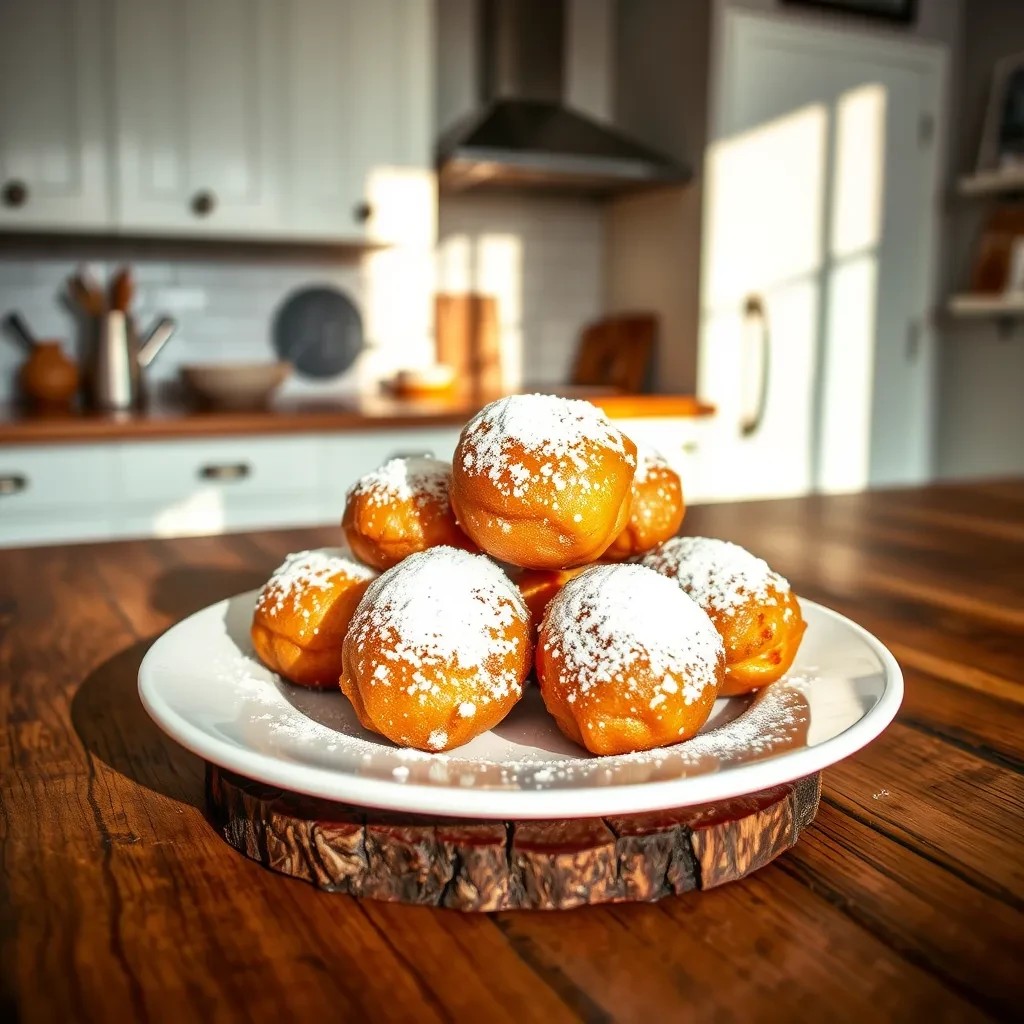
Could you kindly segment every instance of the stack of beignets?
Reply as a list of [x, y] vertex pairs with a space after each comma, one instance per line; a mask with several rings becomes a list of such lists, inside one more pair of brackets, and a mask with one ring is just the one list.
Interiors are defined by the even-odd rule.
[[355, 483], [348, 495], [341, 527], [355, 557], [334, 550], [293, 555], [268, 582], [257, 604], [252, 627], [253, 647], [268, 667], [301, 686], [340, 685], [362, 725], [399, 744], [433, 752], [450, 750], [495, 727], [519, 700], [533, 661], [544, 703], [563, 733], [596, 755], [632, 752], [687, 740], [701, 730], [718, 695], [746, 693], [782, 677], [794, 659], [804, 628], [798, 602], [784, 579], [748, 552], [726, 542], [675, 536], [686, 510], [679, 476], [661, 455], [628, 439], [593, 404], [542, 395], [504, 397], [484, 408], [462, 430], [452, 465], [428, 458], [393, 459]]

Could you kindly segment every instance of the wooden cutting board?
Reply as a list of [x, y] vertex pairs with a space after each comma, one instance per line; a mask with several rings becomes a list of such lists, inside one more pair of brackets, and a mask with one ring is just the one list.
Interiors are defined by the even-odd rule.
[[437, 361], [454, 367], [459, 382], [472, 394], [498, 394], [503, 388], [501, 360], [500, 330], [497, 297], [476, 293], [449, 293], [435, 295], [435, 332]]
[[658, 320], [654, 314], [638, 313], [608, 317], [587, 326], [581, 336], [573, 367], [571, 381], [572, 385], [608, 386], [627, 393], [636, 394], [649, 390], [647, 377], [656, 346]]

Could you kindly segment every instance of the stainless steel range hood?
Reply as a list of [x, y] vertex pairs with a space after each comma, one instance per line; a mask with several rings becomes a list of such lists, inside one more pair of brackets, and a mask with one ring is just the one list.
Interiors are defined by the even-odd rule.
[[525, 189], [600, 197], [616, 195], [661, 185], [686, 183], [692, 175], [688, 167], [565, 105], [563, 101], [565, 18], [564, 0], [481, 0], [482, 108], [450, 129], [439, 141], [437, 152], [440, 186], [445, 191], [488, 189]]

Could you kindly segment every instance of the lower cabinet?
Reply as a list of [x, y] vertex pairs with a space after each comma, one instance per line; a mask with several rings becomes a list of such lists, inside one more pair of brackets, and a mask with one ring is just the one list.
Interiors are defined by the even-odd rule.
[[[458, 426], [422, 429], [377, 429], [347, 433], [136, 442], [87, 445], [21, 446], [0, 447], [0, 547], [134, 537], [168, 537], [340, 522], [348, 489], [356, 479], [392, 457], [427, 454], [450, 462], [459, 436]], [[616, 422], [626, 434], [661, 451], [681, 476], [688, 505], [715, 497], [714, 460], [707, 457], [704, 422], [692, 419], [641, 418]]]
[[337, 435], [307, 435], [75, 445], [0, 447], [0, 546], [25, 545], [135, 537], [168, 537], [340, 522], [347, 491], [356, 478], [393, 456], [428, 453], [450, 461], [460, 431], [454, 428], [422, 430], [375, 430]]

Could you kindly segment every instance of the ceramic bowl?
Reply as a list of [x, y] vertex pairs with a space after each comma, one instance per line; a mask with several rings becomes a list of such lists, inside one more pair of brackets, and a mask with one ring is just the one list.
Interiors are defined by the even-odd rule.
[[275, 391], [291, 373], [292, 366], [286, 362], [255, 363], [192, 364], [180, 367], [181, 379], [189, 392], [206, 408], [225, 410], [240, 410], [261, 408], [266, 405]]

